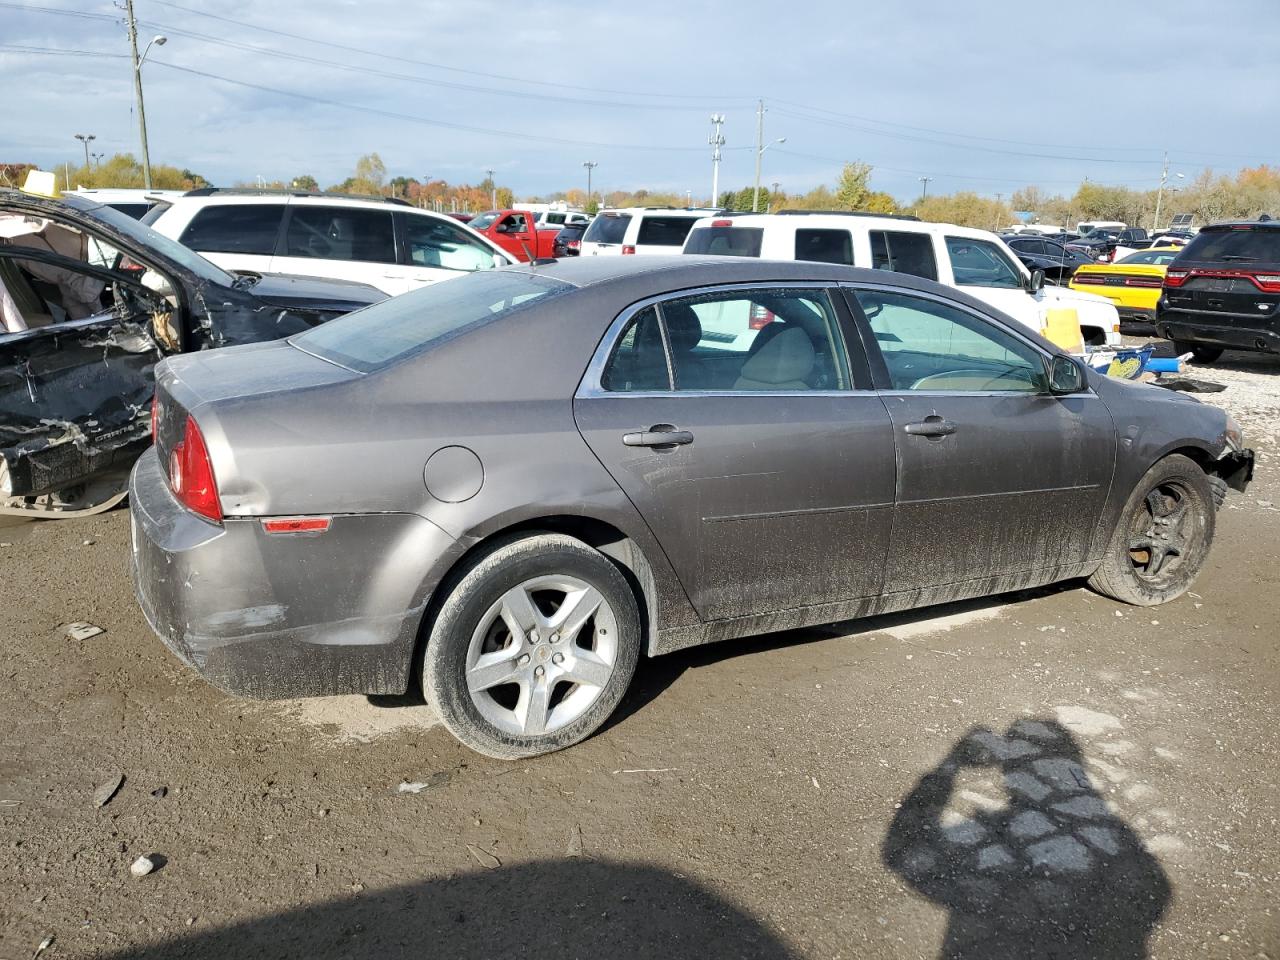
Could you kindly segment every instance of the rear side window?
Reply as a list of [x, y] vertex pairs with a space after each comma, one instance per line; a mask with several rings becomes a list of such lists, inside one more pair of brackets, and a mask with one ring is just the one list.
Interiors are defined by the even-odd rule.
[[933, 248], [932, 238], [929, 234], [903, 231], [871, 231], [869, 235], [871, 246], [873, 268], [908, 274], [936, 281], [938, 277], [937, 266]]
[[1185, 261], [1236, 260], [1242, 262], [1280, 262], [1280, 228], [1244, 228], [1202, 231], [1183, 248], [1179, 259]]
[[795, 260], [853, 265], [852, 234], [846, 230], [819, 229], [797, 229], [795, 239]]
[[637, 314], [631, 321], [616, 345], [601, 379], [602, 389], [612, 392], [642, 392], [670, 390], [670, 378], [662, 335], [655, 309], [650, 306]]
[[641, 221], [636, 244], [678, 247], [682, 246], [696, 220], [691, 217], [678, 217], [644, 216]]
[[592, 222], [583, 238], [583, 242], [591, 242], [607, 244], [621, 244], [631, 220], [631, 216], [625, 214], [615, 215], [603, 214], [596, 217]]
[[327, 322], [294, 337], [288, 341], [301, 349], [358, 372], [370, 372], [423, 349], [429, 345], [493, 321], [532, 304], [578, 289], [564, 282], [526, 272], [482, 271], [410, 292]]
[[764, 230], [759, 228], [725, 227], [704, 227], [693, 230], [689, 235], [684, 248], [685, 254], [702, 254], [744, 257], [760, 257]]
[[197, 212], [179, 238], [180, 243], [197, 251], [265, 255], [271, 255], [274, 251], [278, 232], [285, 208], [283, 204], [228, 204], [203, 207]]
[[286, 256], [337, 260], [394, 263], [396, 259], [391, 212], [342, 207], [299, 206], [293, 208], [286, 239]]

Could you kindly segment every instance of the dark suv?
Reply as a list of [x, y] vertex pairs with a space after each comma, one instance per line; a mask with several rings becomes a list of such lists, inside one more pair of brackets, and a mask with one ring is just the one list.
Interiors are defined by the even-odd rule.
[[1280, 353], [1280, 222], [1265, 220], [1206, 225], [1169, 266], [1157, 310], [1156, 328], [1159, 335], [1174, 341], [1179, 351], [1191, 350], [1199, 362], [1213, 362], [1226, 348]]

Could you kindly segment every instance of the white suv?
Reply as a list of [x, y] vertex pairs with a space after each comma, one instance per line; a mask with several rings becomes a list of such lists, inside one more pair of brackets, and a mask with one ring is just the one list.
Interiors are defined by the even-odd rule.
[[580, 256], [607, 255], [621, 255], [672, 254], [679, 253], [687, 235], [695, 222], [717, 212], [710, 209], [662, 208], [635, 207], [604, 210], [597, 214], [582, 237], [580, 248]]
[[724, 215], [699, 219], [685, 242], [683, 253], [829, 262], [904, 272], [955, 287], [999, 309], [1037, 332], [1044, 328], [1047, 309], [1060, 307], [1076, 309], [1086, 343], [1121, 345], [1118, 312], [1107, 299], [1057, 286], [1044, 287], [995, 234], [982, 230], [901, 217], [840, 213], [796, 213]]
[[414, 207], [402, 201], [347, 197], [338, 195], [278, 193], [205, 188], [157, 203], [143, 220], [162, 234], [180, 242], [231, 272], [269, 273], [342, 279], [369, 284], [392, 296], [465, 273], [514, 263], [511, 257], [486, 238], [451, 217]]

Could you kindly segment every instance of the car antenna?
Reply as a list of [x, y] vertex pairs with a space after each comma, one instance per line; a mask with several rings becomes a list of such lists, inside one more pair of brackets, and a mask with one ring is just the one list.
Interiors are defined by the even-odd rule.
[[522, 249], [526, 255], [530, 268], [531, 273], [536, 273], [536, 259], [525, 242], [522, 240], [519, 242]]

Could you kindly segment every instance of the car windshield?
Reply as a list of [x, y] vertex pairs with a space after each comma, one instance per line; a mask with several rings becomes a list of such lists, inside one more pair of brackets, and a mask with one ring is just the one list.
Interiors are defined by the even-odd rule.
[[1280, 263], [1280, 227], [1265, 227], [1239, 226], [1225, 229], [1203, 230], [1181, 250], [1182, 261], [1213, 261], [1218, 260], [1250, 262]]
[[425, 287], [330, 321], [290, 338], [289, 343], [309, 353], [361, 373], [375, 371], [435, 343], [496, 320], [535, 302], [577, 289], [569, 283], [521, 270], [484, 271]]
[[93, 204], [83, 206], [77, 203], [71, 205], [79, 212], [92, 218], [116, 233], [124, 235], [136, 245], [152, 250], [202, 279], [224, 286], [231, 286], [237, 279], [200, 255], [126, 214], [105, 205]]
[[498, 217], [501, 211], [492, 211], [480, 214], [468, 221], [468, 226], [478, 231], [482, 231], [488, 228]]

